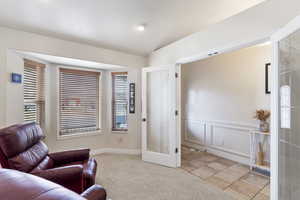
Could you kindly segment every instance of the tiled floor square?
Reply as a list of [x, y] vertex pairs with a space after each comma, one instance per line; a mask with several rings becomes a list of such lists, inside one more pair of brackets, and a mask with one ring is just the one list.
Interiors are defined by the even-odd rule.
[[202, 155], [200, 159], [201, 160], [205, 162], [212, 162], [217, 160], [221, 158], [220, 157], [215, 156], [211, 154], [207, 154], [209, 153]]
[[206, 182], [207, 182], [212, 185], [224, 190], [224, 189], [228, 187], [231, 183], [225, 181], [217, 177], [213, 176], [209, 177], [207, 180], [206, 178]]
[[260, 188], [257, 186], [252, 185], [242, 181], [238, 181], [234, 183], [230, 186], [230, 190], [231, 189], [237, 192], [252, 198], [253, 197], [259, 192]]
[[204, 166], [190, 172], [191, 173], [194, 175], [195, 175], [203, 179], [205, 179], [215, 174], [217, 172], [214, 169]]
[[258, 175], [250, 173], [249, 173], [240, 180], [242, 181], [253, 185], [260, 186], [258, 187], [262, 188], [268, 184], [269, 183], [269, 179], [263, 176]]
[[227, 166], [218, 162], [212, 162], [208, 164], [208, 167], [212, 168], [218, 171], [219, 171], [223, 170], [227, 168]]
[[201, 160], [202, 156], [202, 154], [200, 153], [193, 152], [191, 153], [186, 156], [185, 157], [184, 159], [189, 161], [194, 160]]
[[228, 168], [231, 170], [245, 174], [247, 174], [250, 170], [251, 169], [247, 166], [243, 166], [245, 165], [237, 164], [239, 165], [234, 165]]
[[190, 163], [190, 164], [196, 168], [200, 168], [201, 167], [206, 166], [206, 163], [200, 160], [192, 160], [188, 162]]
[[240, 172], [233, 171], [228, 169], [226, 169], [216, 174], [215, 176], [223, 180], [231, 183], [235, 181], [236, 181], [241, 178], [244, 174], [243, 174]]
[[231, 196], [234, 200], [250, 200], [251, 198], [247, 196], [233, 190], [229, 188], [225, 190], [225, 194], [226, 193]]

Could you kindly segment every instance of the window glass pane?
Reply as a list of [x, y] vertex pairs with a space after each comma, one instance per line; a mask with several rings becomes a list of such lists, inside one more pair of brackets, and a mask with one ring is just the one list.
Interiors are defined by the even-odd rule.
[[44, 71], [45, 65], [29, 60], [25, 59], [24, 62], [24, 74], [23, 78], [24, 96], [24, 121], [27, 122], [35, 122], [42, 126], [43, 126], [45, 113], [44, 110]]
[[98, 130], [99, 128], [99, 81], [100, 73], [75, 70], [61, 69], [60, 72], [60, 135], [67, 135]]
[[129, 90], [127, 73], [113, 73], [112, 76], [112, 112], [113, 130], [127, 130], [128, 128], [128, 100]]

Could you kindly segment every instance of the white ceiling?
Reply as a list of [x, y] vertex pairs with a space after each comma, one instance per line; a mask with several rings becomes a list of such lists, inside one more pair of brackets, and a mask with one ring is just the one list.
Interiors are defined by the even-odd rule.
[[[147, 54], [154, 50], [202, 29], [211, 24], [216, 23], [245, 10], [265, 0], [0, 0], [0, 25], [23, 30], [94, 45], [128, 52], [143, 55]], [[138, 32], [134, 29], [136, 25], [147, 23], [146, 32]]]
[[74, 66], [90, 68], [98, 69], [109, 70], [120, 69], [124, 67], [120, 66], [114, 65], [100, 63], [89, 61], [76, 59], [49, 55], [37, 53], [21, 51], [15, 51], [23, 57], [25, 58], [32, 59], [32, 58], [35, 59], [50, 63], [69, 66]]

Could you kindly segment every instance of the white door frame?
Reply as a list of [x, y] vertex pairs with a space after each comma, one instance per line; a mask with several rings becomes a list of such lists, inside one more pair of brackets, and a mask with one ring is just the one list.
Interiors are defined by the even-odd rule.
[[176, 163], [176, 167], [181, 167], [181, 133], [182, 135], [181, 131], [182, 127], [181, 128], [182, 116], [181, 97], [181, 77], [181, 64], [176, 64], [175, 67], [175, 73], [177, 73], [177, 77], [176, 82], [177, 86], [176, 87], [176, 110], [178, 111], [178, 115], [176, 119], [176, 134], [177, 136], [176, 145], [178, 149], [178, 154], [177, 152], [176, 158], [177, 162]]
[[[278, 84], [278, 79], [272, 78], [271, 101], [272, 121], [271, 128], [272, 132], [271, 137], [271, 144], [273, 144], [271, 148], [272, 153], [271, 156], [271, 200], [278, 200], [278, 163], [277, 159], [278, 151], [278, 144], [275, 148], [274, 145], [278, 139], [276, 136], [276, 129], [274, 128], [276, 125], [276, 118], [275, 116], [277, 111], [276, 106], [274, 99], [276, 99], [277, 93], [275, 86], [277, 81]], [[201, 60], [217, 55], [234, 51], [253, 46], [259, 44], [270, 42], [271, 44], [271, 36], [267, 36], [258, 39], [239, 43], [228, 46], [218, 48], [209, 51], [203, 52], [197, 55], [180, 59], [176, 63], [179, 69], [179, 74], [181, 75], [181, 69], [182, 65]], [[179, 121], [178, 130], [178, 146], [181, 147], [181, 127], [182, 113], [182, 109], [181, 105], [178, 105], [179, 113], [179, 118], [178, 116]], [[180, 167], [181, 165], [181, 152], [179, 149], [179, 153], [177, 156], [177, 166]], [[178, 87], [178, 103], [181, 104], [181, 87]], [[274, 52], [272, 58], [274, 64], [277, 58], [276, 56], [275, 58], [276, 52]], [[273, 77], [275, 77], [276, 70], [272, 70]], [[179, 82], [181, 84], [181, 76], [180, 76]], [[278, 48], [273, 47], [274, 51]], [[272, 65], [276, 67], [273, 63]], [[274, 130], [274, 135], [273, 133]]]
[[151, 67], [143, 68], [142, 71], [142, 118], [147, 120], [142, 122], [142, 160], [167, 166], [172, 167], [177, 167], [178, 159], [177, 153], [175, 151], [176, 147], [179, 151], [180, 148], [176, 145], [178, 145], [177, 141], [178, 131], [177, 127], [178, 121], [178, 116], [175, 116], [175, 111], [177, 108], [177, 99], [174, 100], [175, 96], [177, 92], [176, 89], [177, 85], [171, 85], [171, 89], [170, 93], [173, 100], [174, 105], [171, 105], [170, 116], [172, 116], [175, 118], [171, 121], [175, 122], [170, 126], [170, 133], [173, 133], [173, 139], [169, 134], [169, 154], [164, 154], [156, 152], [149, 151], [147, 148], [147, 122], [148, 124], [147, 113], [147, 73], [154, 71], [167, 70], [171, 73], [171, 77], [174, 73], [174, 78], [171, 79], [177, 82], [175, 78], [176, 67], [171, 65], [169, 66]]
[[[265, 36], [258, 39], [239, 43], [233, 45], [217, 48], [209, 51], [203, 52], [197, 55], [180, 59], [176, 63], [179, 67], [179, 72], [181, 72], [181, 65], [197, 61], [202, 60], [215, 55], [233, 51], [252, 46], [262, 43], [272, 41], [272, 47], [273, 51], [272, 60], [272, 76], [271, 103], [271, 141], [271, 191], [271, 200], [279, 200], [278, 193], [279, 189], [278, 184], [278, 172], [279, 168], [278, 164], [278, 146], [279, 142], [278, 125], [278, 108], [279, 104], [278, 97], [278, 78], [279, 74], [278, 57], [278, 42], [285, 37], [296, 31], [300, 29], [300, 16], [298, 16], [284, 27], [272, 35]], [[182, 110], [181, 105], [179, 105], [179, 119], [182, 120]], [[181, 95], [181, 88], [179, 87], [178, 98], [180, 103]], [[180, 160], [181, 153], [178, 156], [178, 166], [180, 166]], [[181, 145], [181, 137], [178, 138], [178, 144]], [[181, 130], [179, 125], [178, 133], [181, 136]]]
[[[270, 37], [264, 37], [262, 38], [250, 41], [243, 42], [228, 46], [223, 47], [205, 52], [200, 53], [197, 55], [180, 59], [176, 62], [176, 68], [177, 72], [179, 75], [179, 79], [177, 82], [178, 86], [177, 87], [177, 105], [179, 113], [177, 125], [177, 135], [178, 133], [177, 142], [177, 146], [181, 147], [182, 142], [181, 140], [182, 130], [181, 123], [183, 116], [183, 110], [181, 104], [181, 79], [182, 81], [181, 71], [182, 65], [206, 59], [210, 57], [225, 53], [231, 52], [263, 43], [270, 42]], [[177, 158], [177, 167], [181, 167], [181, 148], [180, 147], [178, 153]]]

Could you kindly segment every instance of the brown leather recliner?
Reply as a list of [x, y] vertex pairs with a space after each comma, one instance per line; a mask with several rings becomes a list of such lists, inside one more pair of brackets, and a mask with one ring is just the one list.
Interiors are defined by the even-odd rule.
[[59, 184], [78, 193], [80, 193], [94, 184], [95, 180], [97, 165], [95, 159], [89, 157], [89, 149], [68, 151], [48, 154], [48, 148], [42, 140], [45, 137], [40, 126], [34, 123], [28, 123], [26, 124], [18, 124], [0, 130], [0, 163], [3, 168], [7, 168], [33, 174], [44, 178]]
[[18, 171], [7, 169], [0, 169], [0, 196], [1, 200], [106, 200], [106, 192], [102, 187], [98, 185], [94, 185], [89, 188], [80, 195], [77, 194], [65, 188], [54, 183], [38, 177], [34, 176], [30, 174], [24, 173]]

